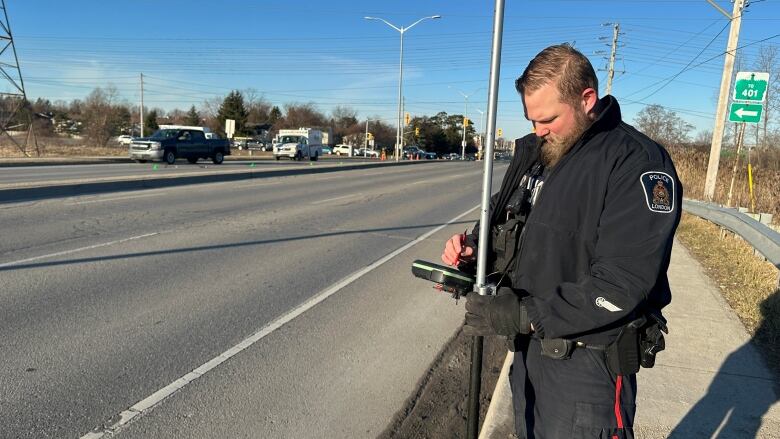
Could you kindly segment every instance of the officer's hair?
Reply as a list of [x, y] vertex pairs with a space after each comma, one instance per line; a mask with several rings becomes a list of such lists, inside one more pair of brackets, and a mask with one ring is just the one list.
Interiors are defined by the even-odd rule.
[[521, 96], [526, 92], [533, 92], [554, 80], [563, 102], [574, 106], [578, 101], [583, 91], [588, 88], [598, 91], [598, 80], [590, 62], [583, 54], [567, 43], [548, 47], [535, 56], [523, 73], [515, 82], [516, 89]]

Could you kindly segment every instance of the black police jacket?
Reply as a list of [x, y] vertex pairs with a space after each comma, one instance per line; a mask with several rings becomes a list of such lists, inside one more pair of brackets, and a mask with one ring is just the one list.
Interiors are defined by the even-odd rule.
[[[511, 277], [513, 289], [521, 293], [537, 335], [546, 338], [567, 338], [593, 344], [607, 344], [615, 338], [621, 327], [645, 309], [659, 310], [671, 302], [671, 294], [666, 273], [670, 260], [674, 233], [679, 222], [681, 211], [682, 189], [670, 156], [664, 148], [621, 120], [621, 114], [616, 98], [607, 96], [599, 101], [600, 115], [566, 155], [549, 172], [520, 238]], [[522, 177], [539, 158], [539, 138], [532, 134], [517, 140], [515, 154], [499, 191], [492, 199], [491, 223], [495, 224], [502, 220], [506, 203]], [[478, 224], [470, 238], [475, 241], [478, 235]]]

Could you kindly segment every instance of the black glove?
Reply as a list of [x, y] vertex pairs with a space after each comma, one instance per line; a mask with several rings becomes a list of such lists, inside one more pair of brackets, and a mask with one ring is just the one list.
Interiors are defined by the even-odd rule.
[[529, 334], [531, 330], [531, 325], [525, 306], [521, 304], [520, 298], [511, 290], [502, 288], [497, 296], [485, 296], [474, 293], [466, 295], [466, 303], [465, 307], [467, 311], [465, 318], [464, 334], [472, 336], [501, 335], [510, 337], [520, 334]]

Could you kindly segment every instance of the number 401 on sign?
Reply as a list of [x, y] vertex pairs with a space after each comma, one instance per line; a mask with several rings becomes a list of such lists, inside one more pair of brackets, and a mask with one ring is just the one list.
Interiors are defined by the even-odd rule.
[[737, 72], [734, 90], [733, 100], [738, 101], [742, 101], [754, 103], [764, 102], [766, 98], [766, 93], [769, 74], [765, 72]]

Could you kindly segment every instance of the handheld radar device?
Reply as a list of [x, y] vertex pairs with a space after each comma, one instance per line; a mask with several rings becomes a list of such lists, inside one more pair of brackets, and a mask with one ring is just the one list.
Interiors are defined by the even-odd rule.
[[419, 278], [433, 282], [440, 285], [443, 290], [458, 296], [472, 292], [476, 281], [474, 276], [453, 267], [437, 264], [421, 260], [415, 260], [412, 264], [412, 271], [413, 275]]

